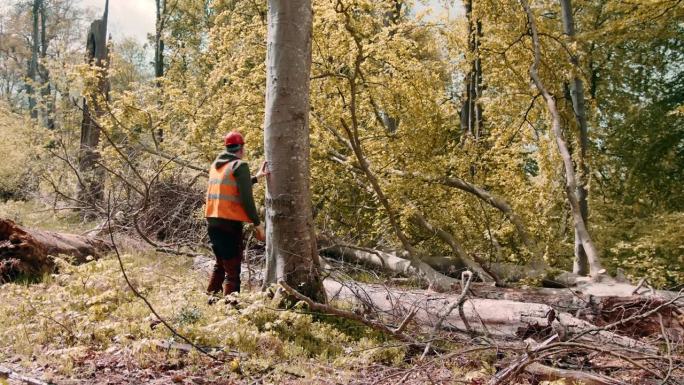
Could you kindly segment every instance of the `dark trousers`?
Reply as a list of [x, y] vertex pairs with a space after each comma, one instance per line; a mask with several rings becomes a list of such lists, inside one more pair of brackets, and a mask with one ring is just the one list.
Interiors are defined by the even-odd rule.
[[222, 291], [224, 295], [234, 292], [240, 292], [240, 282], [241, 262], [243, 253], [242, 222], [209, 218], [208, 221], [208, 233], [212, 248], [216, 258], [216, 262], [212, 273], [207, 291], [211, 294], [218, 293]]

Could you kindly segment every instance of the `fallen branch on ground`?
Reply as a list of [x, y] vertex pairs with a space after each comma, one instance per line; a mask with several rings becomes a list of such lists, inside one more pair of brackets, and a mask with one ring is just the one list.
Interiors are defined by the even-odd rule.
[[630, 385], [627, 383], [604, 375], [576, 370], [559, 369], [551, 367], [534, 362], [526, 366], [524, 370], [528, 373], [533, 375], [537, 379], [548, 381], [565, 380], [569, 380], [573, 382], [588, 385]]
[[19, 374], [19, 373], [8, 368], [0, 366], [0, 380], [4, 378], [10, 380], [27, 384], [32, 385], [50, 385], [50, 383], [37, 379]]

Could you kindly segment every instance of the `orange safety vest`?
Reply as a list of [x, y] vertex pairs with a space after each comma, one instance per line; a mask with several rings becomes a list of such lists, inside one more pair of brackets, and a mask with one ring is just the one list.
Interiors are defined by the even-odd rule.
[[206, 198], [206, 203], [205, 218], [219, 218], [244, 222], [253, 222], [247, 215], [241, 201], [234, 172], [243, 162], [239, 159], [228, 162], [218, 168], [212, 164], [209, 173], [209, 177], [208, 188]]

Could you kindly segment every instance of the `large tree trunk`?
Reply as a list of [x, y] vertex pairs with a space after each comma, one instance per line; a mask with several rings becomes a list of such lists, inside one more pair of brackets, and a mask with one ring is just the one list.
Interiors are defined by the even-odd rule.
[[9, 220], [0, 220], [0, 283], [10, 281], [17, 278], [24, 278], [39, 277], [54, 270], [54, 260], [49, 256], [64, 255], [72, 257], [72, 263], [82, 263], [88, 260], [88, 257], [98, 258], [102, 252], [108, 250], [109, 246], [106, 242], [93, 238], [78, 235], [24, 228]]
[[83, 184], [79, 187], [79, 199], [90, 207], [83, 213], [87, 216], [92, 216], [93, 208], [98, 207], [104, 198], [104, 170], [97, 165], [100, 158], [98, 149], [100, 138], [100, 127], [97, 121], [104, 113], [103, 104], [108, 101], [109, 86], [107, 76], [108, 58], [107, 35], [108, 0], [105, 5], [103, 18], [92, 22], [88, 32], [87, 43], [86, 60], [97, 73], [96, 84], [84, 95], [83, 108], [83, 117], [81, 131], [79, 162], [79, 170]]
[[[672, 341], [679, 340], [684, 336], [681, 322], [678, 318], [677, 308], [682, 302], [670, 303], [676, 296], [667, 298], [638, 296], [626, 297], [611, 296], [610, 292], [621, 295], [621, 290], [612, 291], [603, 283], [592, 292], [603, 296], [564, 291], [544, 293], [533, 291], [528, 297], [523, 290], [509, 300], [496, 295], [491, 298], [479, 298], [484, 293], [506, 293], [506, 289], [483, 286], [471, 288], [470, 296], [459, 310], [445, 316], [442, 311], [459, 297], [455, 292], [444, 294], [420, 290], [389, 289], [383, 285], [361, 284], [326, 280], [325, 285], [330, 299], [340, 299], [360, 304], [375, 316], [390, 322], [403, 319], [411, 309], [418, 309], [414, 318], [420, 325], [432, 328], [443, 317], [442, 328], [471, 333], [501, 339], [522, 341], [528, 338], [543, 339], [558, 333], [561, 340], [583, 342], [608, 348], [629, 349], [653, 354], [658, 351], [656, 347], [637, 338], [644, 336], [657, 336], [661, 334], [659, 313]], [[569, 302], [580, 308], [582, 301], [589, 304], [572, 314], [566, 306]], [[623, 304], [627, 301], [635, 305], [625, 310]], [[635, 320], [629, 322], [625, 321], [633, 315]]]
[[267, 77], [265, 119], [265, 151], [270, 173], [267, 183], [266, 202], [266, 249], [267, 259], [265, 284], [271, 284], [282, 280], [311, 298], [324, 302], [325, 294], [319, 272], [319, 262], [311, 206], [309, 158], [310, 147], [309, 138], [309, 84], [311, 62], [312, 14], [311, 0], [268, 0]]
[[600, 274], [604, 273], [600, 260], [598, 252], [588, 231], [582, 215], [581, 208], [577, 195], [577, 183], [573, 161], [567, 145], [561, 125], [560, 116], [554, 98], [546, 88], [543, 83], [539, 75], [538, 71], [541, 55], [539, 38], [533, 13], [526, 0], [521, 0], [528, 17], [528, 21], [532, 35], [532, 39], [534, 50], [534, 61], [530, 69], [530, 73], [535, 85], [545, 99], [548, 110], [552, 118], [552, 130], [554, 134], [559, 153], [563, 161], [566, 181], [566, 195], [568, 199], [575, 226], [576, 233], [580, 239], [585, 252], [587, 256], [587, 261], [589, 265], [589, 274], [596, 279]]
[[[574, 113], [579, 127], [579, 148], [580, 146], [578, 166], [580, 170], [578, 175], [577, 196], [581, 214], [586, 225], [588, 228], [588, 204], [587, 199], [588, 192], [586, 187], [589, 176], [589, 169], [586, 160], [588, 145], [588, 129], [585, 104], [584, 99], [584, 85], [581, 79], [576, 73], [579, 69], [579, 60], [575, 55], [571, 55], [570, 60], [573, 67], [574, 76], [569, 85]], [[590, 272], [586, 253], [582, 244], [579, 232], [575, 228], [575, 257], [573, 269], [574, 274], [586, 275]], [[560, 0], [564, 32], [568, 37], [571, 43], [574, 42], [575, 34], [575, 27], [571, 0]]]

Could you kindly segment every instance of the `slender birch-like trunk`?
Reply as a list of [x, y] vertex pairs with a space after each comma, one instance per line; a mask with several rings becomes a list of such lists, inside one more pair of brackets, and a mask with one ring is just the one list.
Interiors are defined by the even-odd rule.
[[589, 267], [589, 274], [596, 279], [600, 274], [604, 273], [600, 260], [598, 252], [588, 231], [582, 215], [577, 193], [577, 181], [573, 161], [567, 145], [561, 125], [560, 117], [555, 100], [543, 83], [539, 75], [538, 71], [541, 55], [539, 38], [533, 13], [530, 8], [527, 0], [521, 0], [521, 3], [526, 12], [532, 36], [532, 40], [534, 51], [534, 61], [530, 68], [530, 75], [536, 87], [540, 92], [546, 102], [548, 111], [552, 118], [552, 130], [554, 134], [558, 150], [563, 162], [566, 181], [566, 193], [570, 206], [577, 234], [587, 255], [587, 260]]
[[[588, 128], [585, 103], [584, 98], [584, 85], [582, 80], [576, 73], [579, 67], [579, 59], [573, 54], [570, 59], [575, 74], [572, 79], [569, 85], [574, 113], [579, 127], [579, 146], [578, 167], [580, 171], [577, 180], [577, 196], [580, 209], [585, 224], [588, 228], [588, 192], [586, 187], [589, 174], [589, 168], [586, 160], [588, 145]], [[575, 229], [575, 258], [573, 266], [573, 272], [577, 274], [584, 275], [589, 274], [589, 267], [586, 254], [579, 235], [577, 229]], [[575, 37], [575, 27], [572, 4], [571, 0], [560, 0], [562, 15], [563, 28], [564, 32], [572, 42]]]

